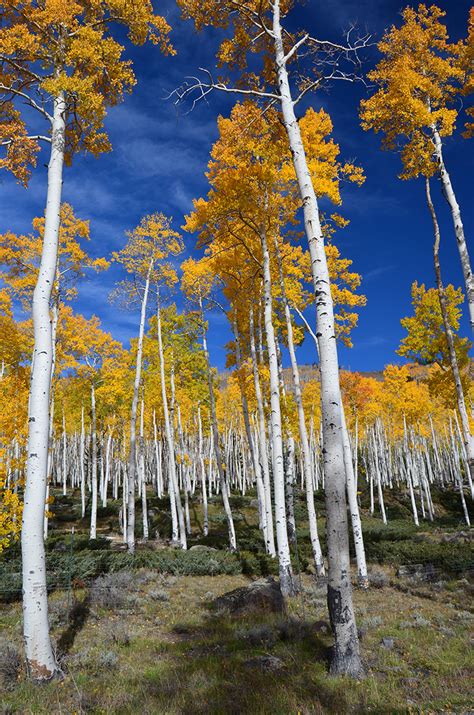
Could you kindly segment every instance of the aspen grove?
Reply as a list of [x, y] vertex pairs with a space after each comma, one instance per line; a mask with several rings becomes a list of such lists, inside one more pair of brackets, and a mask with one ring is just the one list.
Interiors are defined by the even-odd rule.
[[[0, 612], [6, 629], [0, 640], [0, 689], [4, 685], [8, 712], [304, 713], [306, 712], [465, 712], [469, 706], [467, 628], [448, 609], [467, 609], [473, 573], [471, 521], [474, 494], [473, 377], [474, 282], [470, 254], [469, 154], [472, 135], [473, 11], [411, 4], [392, 16], [383, 8], [384, 25], [368, 16], [335, 32], [336, 12], [310, 0], [25, 0], [0, 3], [0, 164], [6, 200], [0, 227]], [[407, 624], [400, 612], [429, 607], [431, 613]]]

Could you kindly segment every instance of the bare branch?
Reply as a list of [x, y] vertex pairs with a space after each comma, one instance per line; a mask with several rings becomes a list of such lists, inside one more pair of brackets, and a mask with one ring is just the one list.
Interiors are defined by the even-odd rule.
[[351, 55], [356, 55], [359, 50], [374, 44], [372, 41], [372, 35], [368, 33], [362, 36], [357, 37], [353, 43], [351, 40], [351, 35], [355, 28], [353, 24], [345, 34], [346, 40], [346, 44], [337, 43], [327, 40], [322, 40], [308, 35], [308, 43], [312, 45], [315, 49], [321, 49], [327, 52], [332, 53], [336, 52], [343, 53], [347, 58]]
[[26, 93], [20, 90], [0, 84], [0, 91], [24, 98], [29, 106], [35, 109], [46, 117], [51, 124], [53, 122], [53, 118], [44, 108], [39, 105]]
[[174, 104], [177, 105], [183, 102], [190, 97], [193, 97], [192, 106], [190, 111], [192, 111], [198, 102], [206, 98], [207, 95], [214, 90], [227, 93], [270, 99], [274, 101], [280, 101], [280, 96], [275, 93], [249, 89], [243, 89], [235, 87], [229, 87], [225, 84], [221, 82], [215, 82], [210, 71], [204, 68], [199, 68], [200, 71], [207, 75], [208, 81], [202, 81], [200, 78], [191, 76], [186, 79], [192, 80], [192, 83], [186, 82], [169, 94], [167, 98], [176, 97]]
[[299, 94], [293, 102], [293, 105], [296, 106], [303, 98], [306, 94], [314, 89], [322, 82], [322, 78], [318, 78], [318, 79], [314, 81], [309, 83]]
[[292, 308], [297, 314], [303, 322], [306, 328], [313, 339], [315, 343], [317, 348], [318, 348], [318, 343], [317, 338], [314, 332], [303, 314], [296, 306], [292, 305]]
[[305, 34], [290, 50], [285, 56], [282, 61], [286, 64], [288, 61], [308, 39], [310, 37], [309, 34]]

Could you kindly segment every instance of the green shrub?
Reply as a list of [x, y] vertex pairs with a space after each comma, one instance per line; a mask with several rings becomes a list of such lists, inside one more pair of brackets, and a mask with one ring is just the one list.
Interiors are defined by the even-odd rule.
[[116, 516], [119, 512], [123, 502], [110, 502], [105, 506], [98, 506], [97, 511], [97, 518], [100, 519], [111, 516]]
[[472, 549], [469, 544], [438, 543], [429, 541], [417, 541], [407, 539], [402, 541], [390, 541], [366, 542], [366, 555], [369, 560], [397, 565], [418, 563], [431, 564], [436, 568], [449, 573], [466, 571], [472, 569], [474, 564]]
[[264, 553], [257, 553], [250, 551], [240, 551], [239, 555], [242, 571], [245, 575], [261, 576], [274, 575], [278, 575], [278, 563], [277, 559], [273, 559]]
[[15, 562], [16, 570], [7, 570], [4, 566], [0, 570], [0, 600], [4, 602], [8, 602], [16, 600], [21, 596], [22, 586], [21, 565]]
[[[193, 575], [197, 576], [226, 574], [233, 575], [243, 572], [241, 561], [237, 555], [228, 551], [183, 551], [176, 549], [164, 549], [160, 551], [137, 551], [135, 555], [107, 550], [79, 551], [72, 555], [67, 552], [51, 552], [47, 554], [48, 590], [66, 588], [70, 582], [86, 584], [104, 574], [136, 570], [142, 568], [152, 569], [158, 572], [176, 575]], [[6, 601], [15, 600], [21, 597], [21, 563], [18, 559], [0, 564], [0, 599]]]
[[45, 545], [48, 552], [70, 552], [72, 547], [73, 551], [98, 550], [105, 550], [110, 548], [110, 541], [104, 537], [100, 537], [91, 540], [88, 536], [79, 536], [75, 535], [73, 538], [70, 534], [54, 536], [48, 538]]
[[251, 499], [256, 497], [253, 495], [247, 494], [245, 497], [240, 495], [231, 495], [229, 498], [230, 505], [232, 509], [249, 508]]

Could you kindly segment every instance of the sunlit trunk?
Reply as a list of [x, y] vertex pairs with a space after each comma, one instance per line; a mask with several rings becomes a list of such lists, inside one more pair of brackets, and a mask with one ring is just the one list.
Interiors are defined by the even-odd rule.
[[185, 529], [181, 527], [182, 517], [178, 520], [178, 507], [181, 508], [179, 493], [179, 486], [177, 482], [175, 457], [174, 434], [170, 418], [168, 404], [168, 399], [166, 390], [165, 367], [161, 323], [161, 309], [159, 296], [158, 294], [157, 313], [157, 332], [160, 366], [160, 376], [162, 400], [163, 411], [165, 426], [165, 434], [167, 442], [168, 452], [168, 487], [172, 520], [172, 541], [177, 542], [179, 540], [183, 549], [187, 549], [187, 541]]
[[257, 405], [258, 425], [257, 431], [259, 464], [263, 479], [264, 495], [264, 504], [266, 520], [266, 550], [272, 557], [276, 556], [273, 519], [271, 488], [267, 447], [264, 406], [261, 389], [255, 341], [255, 332], [253, 307], [251, 307], [249, 313], [249, 325], [251, 356], [252, 362], [255, 392]]
[[471, 329], [474, 334], [474, 276], [472, 270], [467, 244], [465, 238], [460, 209], [452, 186], [449, 174], [444, 163], [441, 138], [435, 124], [432, 126], [435, 153], [444, 196], [449, 206], [451, 212], [457, 244], [465, 284], [466, 294], [466, 298], [469, 310]]
[[214, 447], [222, 499], [227, 522], [229, 539], [229, 546], [231, 550], [236, 550], [237, 546], [235, 530], [229, 499], [229, 489], [224, 470], [224, 464], [219, 441], [219, 434], [215, 404], [214, 389], [211, 370], [209, 354], [207, 346], [206, 330], [204, 320], [202, 302], [200, 302], [200, 306], [202, 326], [202, 334], [203, 348], [206, 364], [209, 394], [211, 424], [213, 435]]
[[127, 544], [129, 553], [135, 553], [135, 504], [136, 460], [136, 426], [140, 383], [141, 379], [142, 363], [143, 341], [146, 317], [147, 304], [149, 291], [152, 262], [150, 262], [145, 284], [141, 307], [139, 334], [137, 348], [135, 375], [131, 410], [128, 470], [127, 524]]
[[97, 470], [97, 447], [96, 424], [96, 410], [95, 387], [94, 382], [92, 382], [91, 387], [91, 469], [91, 478], [92, 494], [91, 507], [90, 530], [90, 539], [96, 539], [97, 535], [97, 517], [98, 495]]
[[280, 0], [273, 0], [273, 27], [276, 67], [284, 125], [287, 132], [303, 208], [305, 229], [310, 254], [313, 283], [316, 300], [317, 330], [320, 357], [322, 424], [323, 429], [328, 558], [328, 606], [335, 642], [330, 672], [360, 677], [363, 673], [352, 596], [347, 515], [345, 467], [342, 440], [341, 399], [333, 304], [330, 288], [330, 280], [319, 216], [318, 204], [294, 108], [286, 66], [286, 60], [280, 20]]
[[325, 573], [324, 562], [318, 534], [317, 519], [314, 501], [313, 476], [311, 464], [310, 451], [303, 404], [299, 370], [297, 361], [293, 336], [293, 328], [290, 309], [287, 298], [285, 287], [281, 256], [277, 238], [275, 238], [275, 246], [279, 269], [280, 279], [287, 331], [288, 348], [290, 357], [294, 389], [294, 394], [297, 410], [303, 471], [305, 486], [311, 546], [317, 575], [322, 577]]
[[271, 431], [275, 518], [279, 566], [280, 584], [282, 592], [286, 597], [295, 593], [288, 538], [285, 491], [285, 480], [280, 392], [275, 334], [273, 323], [272, 291], [270, 264], [270, 259], [265, 230], [261, 230], [260, 235], [263, 259], [264, 297], [264, 321], [267, 346], [270, 378]]
[[462, 383], [456, 353], [452, 328], [449, 322], [446, 292], [443, 284], [439, 259], [440, 231], [438, 221], [431, 197], [429, 177], [425, 179], [426, 198], [433, 224], [435, 240], [433, 246], [433, 255], [437, 289], [445, 333], [447, 341], [449, 358], [452, 373], [456, 391], [457, 402], [461, 423], [462, 439], [466, 456], [468, 476], [471, 492], [474, 479], [474, 442], [471, 432]]
[[48, 166], [48, 184], [44, 234], [41, 261], [33, 297], [33, 310], [34, 344], [29, 403], [27, 464], [21, 539], [22, 551], [24, 637], [27, 666], [30, 676], [37, 680], [49, 680], [59, 670], [53, 652], [49, 633], [46, 570], [43, 530], [46, 494], [49, 433], [50, 391], [53, 357], [53, 350], [51, 328], [50, 303], [57, 265], [63, 166], [64, 158], [66, 106], [63, 95], [61, 95], [54, 100], [50, 162]]

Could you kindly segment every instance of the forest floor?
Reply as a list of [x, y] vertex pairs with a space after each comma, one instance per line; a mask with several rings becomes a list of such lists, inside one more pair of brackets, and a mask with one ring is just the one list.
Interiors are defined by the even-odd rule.
[[[456, 505], [452, 510], [438, 500], [439, 523], [423, 525], [417, 531], [395, 503], [388, 503], [389, 524], [385, 527], [378, 518], [364, 516], [367, 549], [371, 566], [371, 588], [366, 592], [353, 590], [367, 678], [358, 682], [328, 675], [327, 669], [332, 639], [327, 618], [325, 583], [318, 583], [307, 560], [305, 525], [301, 522], [295, 570], [300, 571], [301, 593], [289, 601], [286, 613], [231, 617], [210, 611], [209, 604], [216, 597], [273, 571], [252, 541], [258, 537], [253, 497], [234, 497], [234, 509], [243, 551], [237, 556], [218, 548], [225, 537], [218, 501], [211, 505], [211, 534], [207, 550], [199, 533], [199, 504], [193, 510], [194, 549], [185, 555], [161, 542], [141, 546], [133, 562], [108, 541], [93, 545], [78, 531], [73, 542], [68, 532], [78, 506], [75, 500], [57, 494], [47, 562], [70, 573], [58, 588], [51, 582], [50, 615], [53, 639], [66, 676], [38, 688], [25, 679], [21, 654], [21, 605], [11, 592], [0, 606], [0, 693], [3, 713], [83, 713], [218, 714], [401, 713], [470, 713], [474, 712], [472, 638], [473, 634], [471, 551], [467, 529], [460, 523]], [[0, 563], [0, 588], [18, 567], [15, 548]], [[116, 514], [112, 505], [101, 512], [101, 534], [114, 536]], [[156, 505], [154, 527], [164, 534], [165, 503]], [[397, 573], [400, 563], [409, 566]]]

